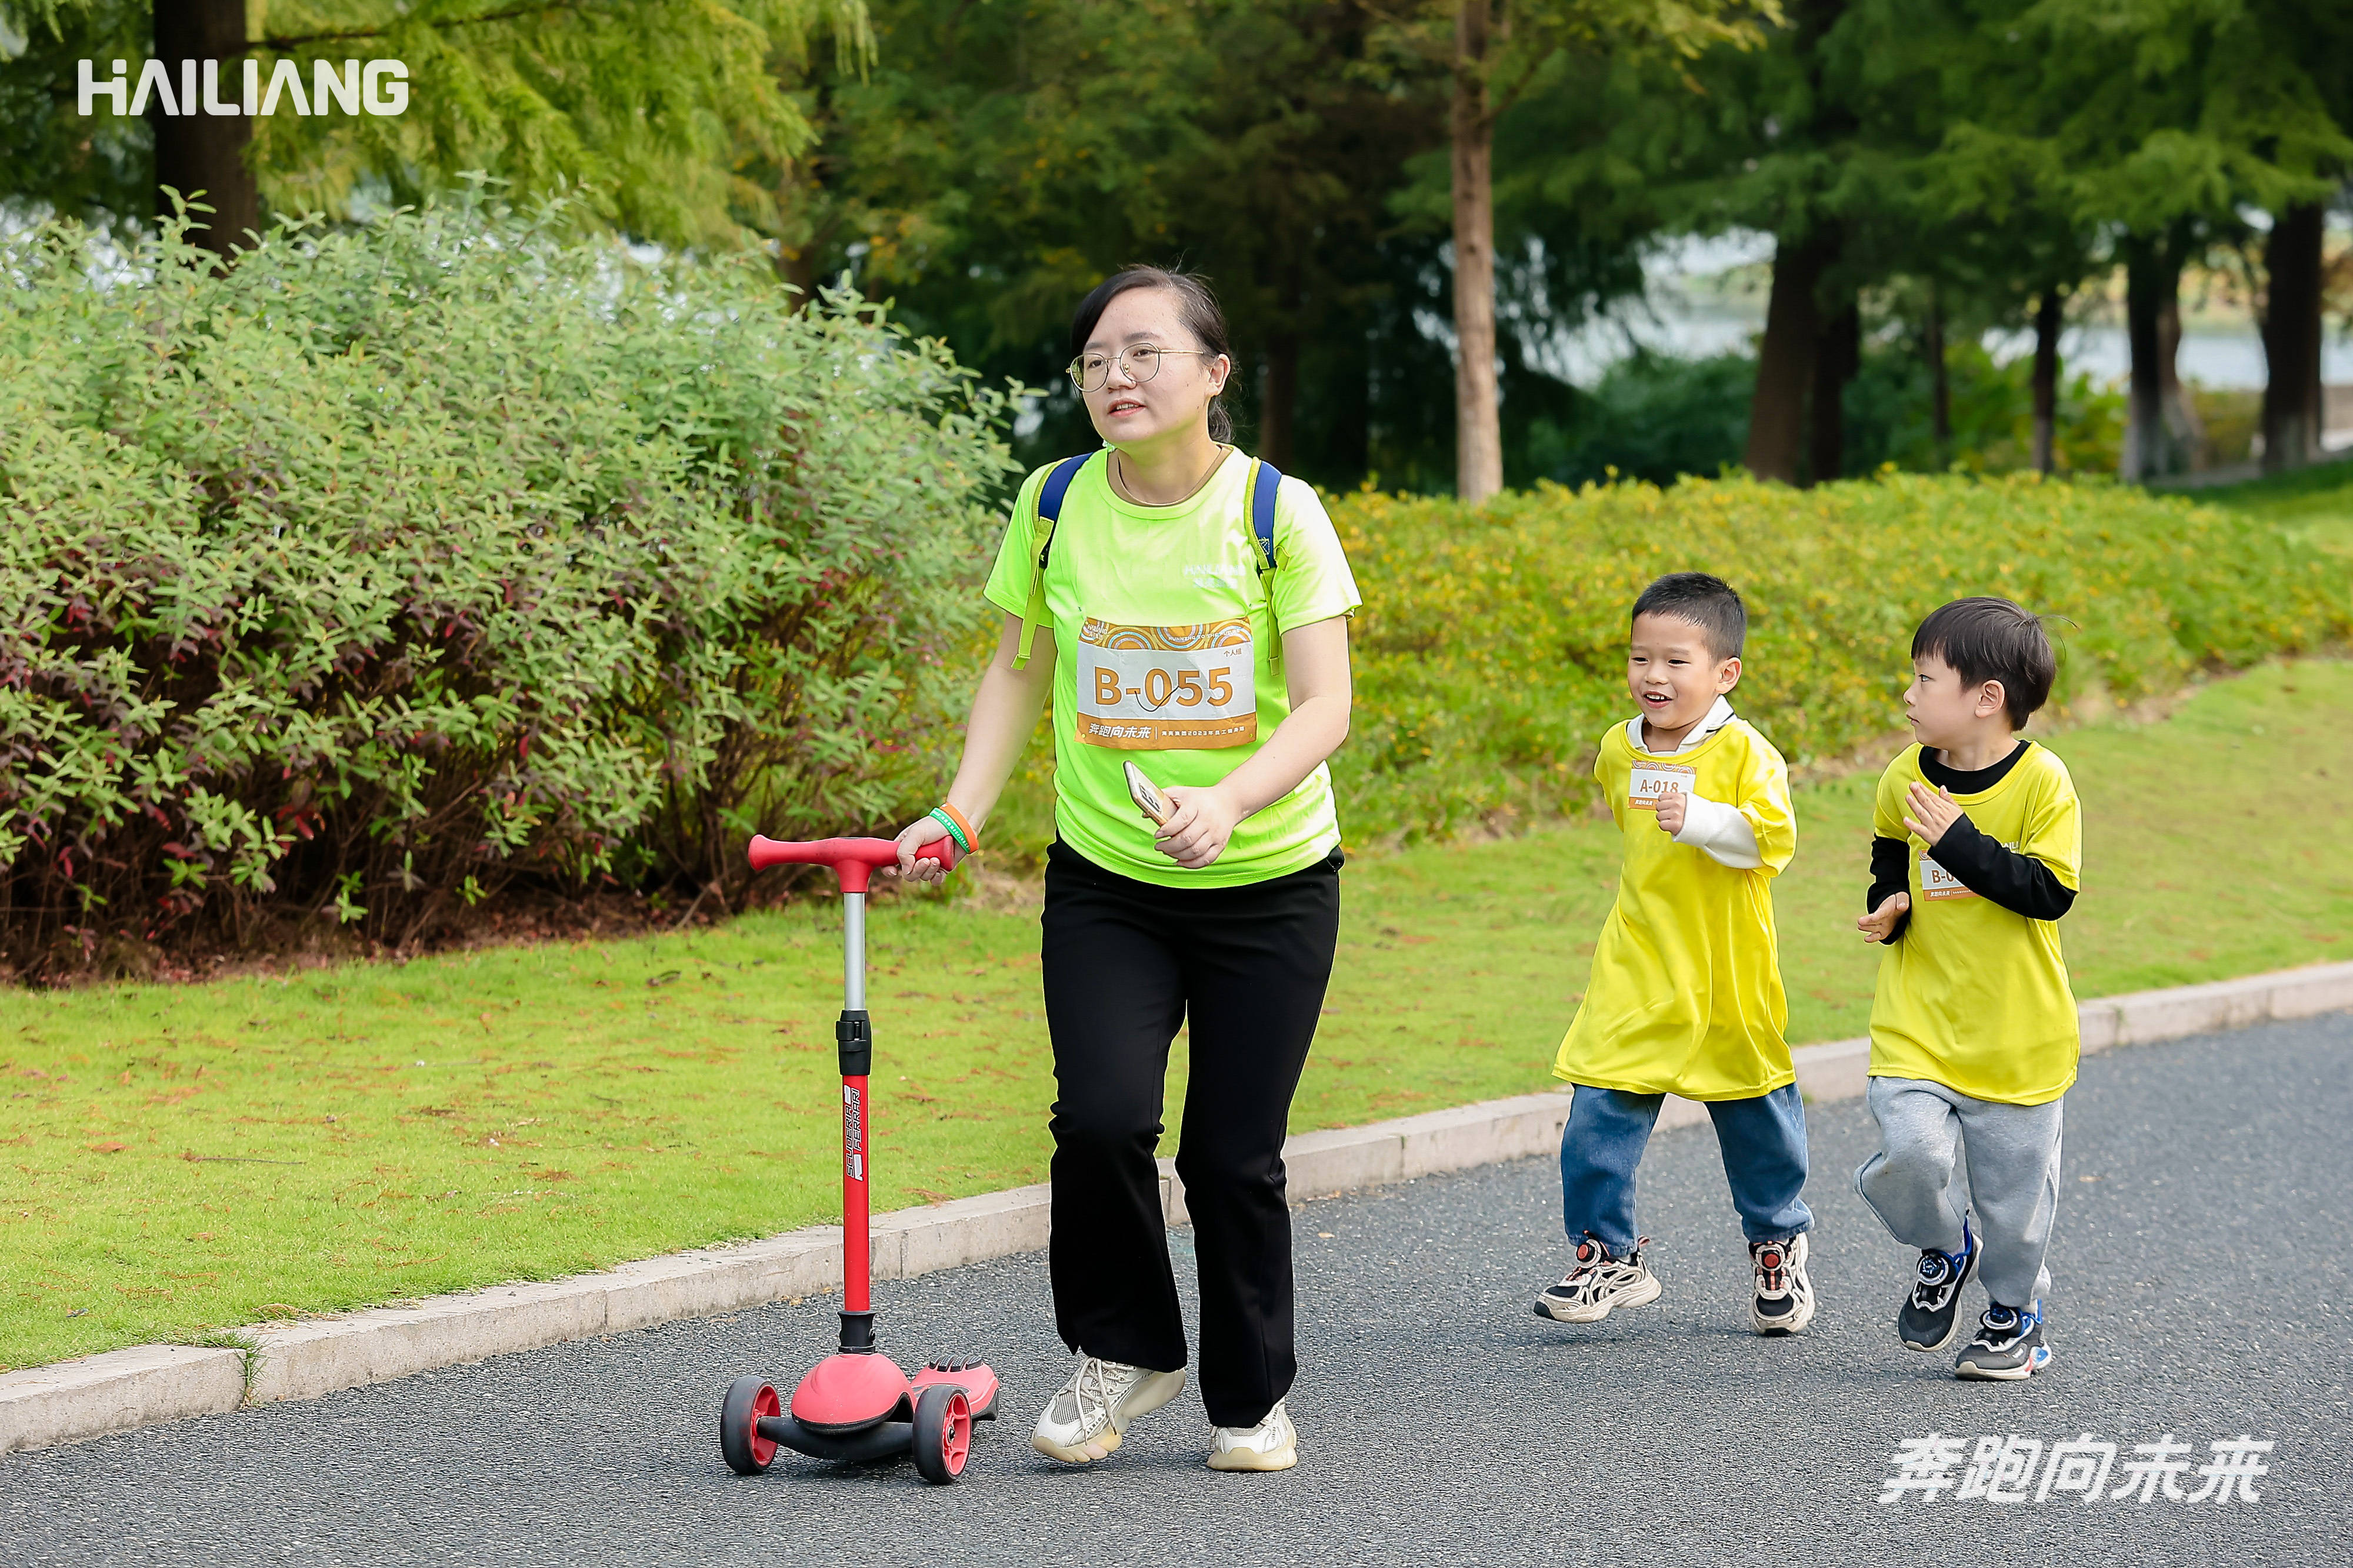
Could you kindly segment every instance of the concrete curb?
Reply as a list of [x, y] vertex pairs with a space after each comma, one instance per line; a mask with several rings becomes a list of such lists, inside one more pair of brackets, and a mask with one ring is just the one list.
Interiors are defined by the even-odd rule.
[[[840, 1279], [840, 1228], [823, 1226], [750, 1243], [698, 1249], [552, 1282], [499, 1287], [332, 1318], [259, 1325], [242, 1333], [252, 1351], [149, 1344], [0, 1376], [0, 1453], [56, 1446], [189, 1416], [322, 1394], [426, 1370], [601, 1334], [819, 1294]], [[1284, 1148], [1292, 1194], [1303, 1199], [1554, 1152], [1567, 1120], [1570, 1095], [1561, 1092], [1524, 1096], [1291, 1138]], [[2353, 963], [2095, 1000], [2081, 1006], [2086, 1053], [2353, 1008]], [[872, 1225], [873, 1276], [892, 1280], [1042, 1248], [1048, 1240], [1048, 1187], [1039, 1184], [878, 1215]], [[1799, 1047], [1793, 1053], [1802, 1093], [1815, 1102], [1856, 1098], [1865, 1089], [1869, 1042], [1858, 1039]], [[1706, 1121], [1704, 1105], [1671, 1097], [1658, 1124], [1670, 1129]], [[1163, 1208], [1171, 1224], [1187, 1220], [1181, 1183], [1164, 1161]]]

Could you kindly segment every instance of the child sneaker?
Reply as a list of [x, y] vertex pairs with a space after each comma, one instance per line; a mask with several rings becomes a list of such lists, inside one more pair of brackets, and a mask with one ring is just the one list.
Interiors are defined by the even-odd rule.
[[1040, 1415], [1033, 1438], [1033, 1447], [1041, 1454], [1068, 1463], [1082, 1464], [1103, 1458], [1121, 1446], [1125, 1427], [1135, 1418], [1162, 1407], [1182, 1389], [1186, 1376], [1182, 1370], [1162, 1373], [1082, 1354], [1077, 1369]]
[[1595, 1322], [1605, 1319], [1614, 1308], [1641, 1306], [1654, 1301], [1662, 1292], [1662, 1284], [1643, 1262], [1641, 1248], [1650, 1238], [1642, 1237], [1624, 1258], [1613, 1258], [1599, 1239], [1589, 1235], [1578, 1243], [1576, 1262], [1561, 1281], [1544, 1289], [1533, 1306], [1536, 1315], [1563, 1322]]
[[1784, 1240], [1748, 1244], [1756, 1288], [1751, 1304], [1752, 1326], [1757, 1333], [1767, 1335], [1794, 1334], [1806, 1329], [1815, 1313], [1814, 1296], [1807, 1267], [1810, 1247], [1805, 1233]]
[[1210, 1468], [1222, 1471], [1271, 1472], [1289, 1469], [1297, 1463], [1296, 1435], [1282, 1402], [1279, 1401], [1255, 1427], [1215, 1427], [1208, 1464]]
[[1897, 1327], [1901, 1342], [1913, 1350], [1930, 1353], [1946, 1346], [1957, 1331], [1962, 1290], [1978, 1268], [1981, 1249], [1965, 1219], [1963, 1251], [1954, 1255], [1932, 1248], [1922, 1250], [1915, 1283], [1899, 1310]]
[[1961, 1378], [2013, 1381], [2027, 1379], [2048, 1365], [2052, 1353], [2044, 1342], [2039, 1300], [2023, 1310], [1995, 1304], [1983, 1313], [1978, 1333], [1960, 1354], [1956, 1363], [1956, 1375]]

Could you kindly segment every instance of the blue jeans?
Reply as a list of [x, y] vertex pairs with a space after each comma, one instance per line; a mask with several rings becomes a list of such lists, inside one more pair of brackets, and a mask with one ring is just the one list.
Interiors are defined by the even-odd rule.
[[[1634, 1216], [1635, 1173], [1663, 1100], [1662, 1094], [1638, 1094], [1577, 1084], [1560, 1153], [1566, 1231], [1573, 1240], [1590, 1233], [1616, 1256], [1634, 1248], [1639, 1236]], [[1782, 1241], [1811, 1228], [1812, 1217], [1800, 1194], [1809, 1168], [1802, 1105], [1798, 1087], [1792, 1083], [1761, 1097], [1705, 1102], [1716, 1131], [1730, 1192], [1746, 1237], [1751, 1242]]]

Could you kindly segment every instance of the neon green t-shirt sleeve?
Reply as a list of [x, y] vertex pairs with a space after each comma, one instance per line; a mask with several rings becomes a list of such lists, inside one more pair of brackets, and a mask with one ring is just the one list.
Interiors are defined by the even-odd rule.
[[1312, 485], [1287, 476], [1282, 481], [1277, 496], [1275, 533], [1277, 568], [1267, 578], [1269, 596], [1279, 633], [1354, 612], [1362, 603], [1335, 527]]
[[1029, 474], [1014, 500], [1000, 546], [984, 590], [987, 601], [1010, 615], [1020, 616], [1026, 612], [1035, 556], [1031, 545], [1031, 523], [1035, 516], [1035, 500], [1049, 468], [1042, 468]]

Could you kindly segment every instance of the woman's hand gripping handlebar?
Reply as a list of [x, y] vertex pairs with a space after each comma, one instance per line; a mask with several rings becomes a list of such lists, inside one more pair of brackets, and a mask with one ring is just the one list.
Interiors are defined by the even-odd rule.
[[936, 884], [944, 880], [950, 869], [964, 857], [955, 839], [935, 816], [928, 816], [911, 824], [898, 834], [893, 841], [898, 873], [902, 877], [914, 881]]
[[906, 839], [916, 829], [912, 827], [896, 840], [869, 837], [839, 837], [809, 842], [789, 842], [754, 836], [749, 846], [749, 861], [754, 870], [783, 863], [828, 866], [836, 874], [842, 892], [864, 894], [869, 890], [871, 875], [877, 868], [894, 868], [923, 880], [941, 881], [960, 857], [952, 839], [944, 837], [910, 847]]

